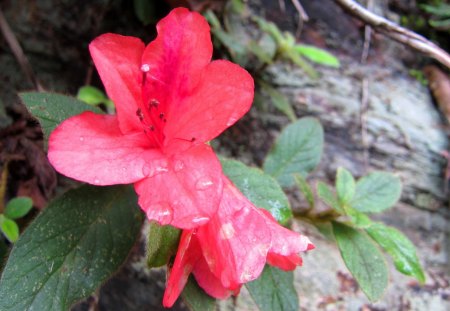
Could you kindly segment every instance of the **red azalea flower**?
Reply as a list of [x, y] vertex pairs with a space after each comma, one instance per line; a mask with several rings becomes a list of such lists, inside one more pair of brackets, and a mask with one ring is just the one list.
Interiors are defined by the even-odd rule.
[[308, 239], [279, 225], [268, 211], [257, 208], [224, 176], [223, 182], [224, 186], [222, 200], [217, 213], [207, 224], [196, 229], [183, 231], [181, 238], [177, 255], [168, 280], [163, 302], [164, 307], [172, 306], [185, 286], [189, 273], [193, 273], [199, 285], [210, 295], [216, 298], [223, 299], [233, 294], [238, 294], [242, 284], [256, 279], [261, 273], [266, 262], [285, 270], [292, 270], [303, 263], [299, 253], [305, 251], [313, 249], [314, 245]]
[[212, 48], [209, 25], [201, 15], [178, 7], [157, 24], [158, 37], [146, 47], [142, 41], [136, 38], [112, 34], [105, 34], [95, 39], [89, 46], [92, 57], [108, 95], [115, 103], [117, 115], [106, 115], [86, 112], [65, 121], [53, 132], [49, 140], [49, 160], [56, 170], [65, 175], [81, 181], [97, 185], [105, 185], [133, 183], [139, 196], [139, 203], [149, 219], [181, 228], [190, 229], [206, 223], [215, 214], [222, 196], [222, 173], [220, 163], [210, 147], [204, 143], [214, 138], [244, 115], [249, 109], [253, 99], [254, 83], [250, 75], [242, 68], [227, 61], [221, 60], [211, 62]]

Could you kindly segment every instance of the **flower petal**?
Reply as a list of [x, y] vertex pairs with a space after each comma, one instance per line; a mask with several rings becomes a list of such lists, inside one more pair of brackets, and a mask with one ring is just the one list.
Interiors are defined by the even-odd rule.
[[210, 27], [206, 20], [198, 13], [190, 11], [184, 8], [178, 8], [173, 10], [163, 19], [157, 24], [158, 37], [147, 46], [142, 57], [142, 67], [146, 73], [146, 83], [144, 89], [144, 101], [148, 101], [155, 98], [159, 103], [160, 112], [167, 113], [167, 107], [171, 105], [177, 106], [186, 95], [190, 94], [193, 88], [197, 85], [203, 70], [211, 60], [213, 50], [210, 33]]
[[191, 148], [181, 153], [150, 163], [148, 178], [142, 180], [135, 184], [135, 189], [139, 196], [139, 204], [146, 213], [149, 220], [155, 220], [162, 224], [167, 224], [184, 229], [191, 229], [205, 224], [215, 214], [222, 196], [222, 173], [220, 163], [213, 151], [208, 145], [202, 144]]
[[165, 129], [166, 141], [166, 145], [170, 145], [178, 140], [191, 141], [193, 140], [203, 142], [211, 140], [217, 136], [228, 127], [232, 125], [246, 113], [250, 108], [252, 103], [254, 92], [254, 83], [252, 78], [249, 73], [237, 65], [227, 61], [219, 60], [211, 63], [207, 66], [197, 88], [194, 91], [191, 96], [187, 97], [176, 106], [171, 107], [172, 109], [168, 112], [167, 123]]
[[186, 284], [190, 273], [191, 273], [197, 263], [202, 258], [201, 249], [194, 237], [192, 230], [184, 230], [181, 235], [177, 253], [174, 264], [170, 270], [166, 288], [163, 299], [163, 306], [167, 308], [172, 306], [178, 298]]
[[142, 133], [123, 135], [119, 127], [117, 116], [95, 114], [91, 112], [85, 112], [68, 119], [59, 125], [52, 133], [49, 139], [49, 146], [48, 157], [50, 162], [56, 170], [62, 174], [77, 180], [97, 185], [107, 185], [132, 183], [146, 177], [144, 168], [146, 163], [161, 156], [160, 152], [150, 148], [148, 138]]
[[270, 231], [266, 226], [265, 218], [261, 217], [259, 212], [237, 189], [225, 176], [224, 179], [224, 187], [222, 199], [219, 209], [215, 217], [205, 226], [199, 228], [197, 234], [200, 243], [206, 260], [211, 270], [217, 278], [219, 278], [223, 286], [231, 290], [239, 288], [241, 284], [255, 279], [259, 276], [263, 269], [266, 261], [267, 253], [270, 247], [271, 235]]
[[114, 101], [121, 129], [123, 133], [127, 133], [141, 129], [141, 125], [137, 116], [136, 112], [142, 100], [142, 93], [141, 86], [142, 82], [141, 59], [145, 46], [143, 42], [137, 38], [108, 33], [100, 36], [91, 42], [89, 49], [95, 65], [108, 95]]

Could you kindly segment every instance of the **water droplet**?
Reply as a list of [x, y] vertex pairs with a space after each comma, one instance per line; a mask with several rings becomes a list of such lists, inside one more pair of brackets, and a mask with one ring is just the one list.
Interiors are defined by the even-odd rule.
[[150, 71], [150, 66], [147, 64], [143, 64], [140, 69], [142, 70], [140, 71], [146, 72]]
[[227, 240], [232, 238], [235, 234], [235, 230], [233, 225], [231, 224], [233, 223], [226, 223], [222, 225], [220, 229], [220, 235], [221, 239]]
[[146, 213], [148, 219], [151, 220], [155, 220], [158, 222], [162, 225], [166, 225], [168, 224], [172, 221], [173, 217], [173, 210], [167, 202], [160, 202], [155, 204], [148, 209]]
[[183, 169], [185, 165], [183, 161], [179, 160], [177, 160], [174, 165], [174, 171], [177, 172], [182, 170]]
[[208, 221], [209, 223], [210, 218], [206, 217], [196, 217], [192, 219], [192, 222], [200, 226], [201, 225], [203, 225], [207, 223]]
[[245, 283], [250, 281], [254, 279], [254, 277], [252, 273], [248, 270], [244, 270], [241, 275], [240, 277], [240, 281], [241, 283]]
[[94, 179], [94, 184], [100, 184], [100, 180], [97, 178]]
[[214, 184], [211, 178], [205, 176], [198, 179], [196, 183], [196, 189], [199, 190], [205, 190], [209, 188]]
[[79, 139], [82, 143], [84, 141], [84, 137], [82, 136], [80, 136]]
[[238, 119], [239, 118], [234, 117], [230, 117], [226, 125], [226, 126], [230, 126], [234, 124]]
[[150, 163], [145, 164], [142, 169], [142, 172], [144, 176], [151, 177], [168, 171], [168, 161], [165, 159], [160, 159], [158, 160], [154, 160]]

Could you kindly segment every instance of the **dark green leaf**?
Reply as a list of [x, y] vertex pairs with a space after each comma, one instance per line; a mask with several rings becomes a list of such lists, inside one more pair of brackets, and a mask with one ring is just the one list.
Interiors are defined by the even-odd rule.
[[168, 261], [171, 256], [176, 254], [177, 249], [180, 235], [181, 231], [180, 230], [169, 225], [163, 226], [155, 222], [151, 222], [147, 238], [147, 250], [146, 254], [147, 258], [147, 265], [150, 267], [159, 267], [165, 265]]
[[318, 182], [317, 185], [317, 194], [322, 201], [330, 207], [331, 207], [339, 213], [341, 214], [345, 214], [345, 212], [341, 207], [338, 200], [335, 195], [326, 184], [322, 182]]
[[372, 240], [363, 232], [337, 222], [333, 222], [333, 231], [343, 259], [347, 267], [357, 281], [362, 290], [371, 301], [376, 301], [381, 297], [387, 285], [388, 273], [385, 261], [383, 255]]
[[299, 189], [304, 196], [309, 205], [309, 209], [313, 209], [315, 205], [315, 202], [314, 195], [310, 186], [303, 176], [299, 174], [295, 174], [294, 177], [296, 183]]
[[84, 186], [78, 189], [72, 190], [53, 202], [35, 219], [21, 236], [12, 250], [0, 281], [0, 311], [45, 310], [68, 310], [73, 303], [88, 296], [121, 266], [127, 257], [139, 234], [142, 221], [142, 214], [137, 205], [136, 196], [131, 186], [100, 187]]
[[151, 23], [156, 21], [156, 14], [155, 10], [154, 1], [150, 0], [134, 0], [134, 10], [136, 15], [141, 22], [145, 25], [147, 25]]
[[417, 256], [415, 246], [406, 236], [396, 229], [392, 227], [386, 226], [380, 223], [376, 223], [366, 229], [369, 235], [392, 257], [397, 270], [404, 274], [415, 277], [419, 282], [424, 283], [425, 281], [425, 276]]
[[33, 116], [38, 119], [42, 127], [45, 139], [45, 144], [46, 144], [49, 136], [56, 126], [69, 117], [76, 115], [88, 110], [94, 112], [101, 113], [101, 110], [95, 107], [91, 106], [72, 97], [58, 94], [50, 93], [29, 92], [19, 94], [23, 102]]
[[1, 214], [0, 215], [0, 229], [1, 231], [8, 240], [13, 243], [18, 239], [19, 235], [19, 228], [16, 222], [15, 221], [8, 218]]
[[292, 213], [288, 199], [275, 179], [261, 170], [257, 168], [251, 168], [238, 161], [225, 159], [221, 159], [223, 171], [250, 201], [257, 206], [268, 210], [280, 224], [287, 224], [288, 220], [292, 217]]
[[354, 198], [355, 190], [355, 181], [352, 175], [349, 171], [344, 168], [340, 167], [337, 171], [336, 178], [336, 189], [338, 198], [341, 205], [345, 205]]
[[283, 129], [266, 158], [263, 167], [265, 172], [276, 178], [282, 186], [294, 186], [293, 174], [298, 173], [305, 175], [313, 170], [318, 164], [322, 155], [323, 145], [323, 130], [321, 125], [317, 119], [308, 117], [292, 123]]
[[31, 198], [27, 197], [18, 197], [11, 199], [7, 204], [5, 210], [5, 216], [11, 219], [15, 219], [20, 218], [26, 215], [31, 209], [33, 205], [33, 202]]
[[186, 285], [182, 293], [182, 297], [184, 301], [188, 307], [191, 311], [216, 311], [216, 300], [205, 293], [198, 285], [194, 278], [190, 276]]
[[355, 195], [349, 205], [361, 212], [366, 212], [371, 213], [380, 212], [393, 206], [400, 198], [402, 186], [399, 178], [391, 173], [383, 172], [373, 172], [357, 181]]
[[322, 49], [312, 46], [306, 45], [300, 44], [302, 45], [295, 45], [294, 50], [310, 60], [311, 61], [321, 65], [324, 65], [337, 68], [340, 67], [340, 63], [338, 59], [334, 56], [328, 52]]
[[299, 310], [299, 305], [298, 296], [293, 283], [294, 279], [293, 272], [287, 272], [271, 266], [266, 265], [261, 275], [257, 280], [247, 283], [246, 286], [255, 302], [261, 311], [295, 311]]

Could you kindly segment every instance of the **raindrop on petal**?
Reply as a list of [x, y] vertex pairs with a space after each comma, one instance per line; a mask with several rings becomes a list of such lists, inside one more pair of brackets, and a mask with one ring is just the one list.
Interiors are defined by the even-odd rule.
[[84, 141], [84, 137], [82, 136], [80, 136], [79, 139], [82, 143]]
[[142, 171], [143, 175], [148, 177], [152, 177], [154, 176], [168, 171], [168, 163], [166, 159], [158, 159], [160, 160], [155, 160], [149, 163], [147, 163], [143, 166]]
[[94, 179], [94, 184], [100, 184], [100, 180], [97, 178]]
[[167, 202], [160, 202], [155, 204], [148, 209], [146, 213], [148, 219], [151, 220], [155, 220], [161, 224], [161, 225], [165, 225], [170, 224], [173, 218], [173, 210]]
[[198, 225], [203, 225], [207, 223], [208, 221], [209, 223], [210, 218], [206, 217], [196, 217], [192, 219], [192, 222]]
[[196, 189], [199, 190], [205, 190], [211, 187], [214, 183], [211, 179], [211, 178], [205, 176], [198, 179], [196, 183]]
[[184, 167], [185, 165], [183, 161], [179, 160], [177, 160], [174, 165], [174, 171], [177, 172], [181, 171]]
[[143, 64], [140, 69], [142, 70], [140, 71], [147, 72], [150, 70], [150, 66], [147, 64]]
[[231, 224], [233, 223], [226, 223], [222, 225], [220, 229], [220, 238], [226, 240], [231, 239], [235, 234], [235, 230], [233, 225]]
[[234, 117], [230, 117], [228, 121], [227, 122], [226, 126], [230, 126], [234, 124], [238, 119], [239, 118]]

